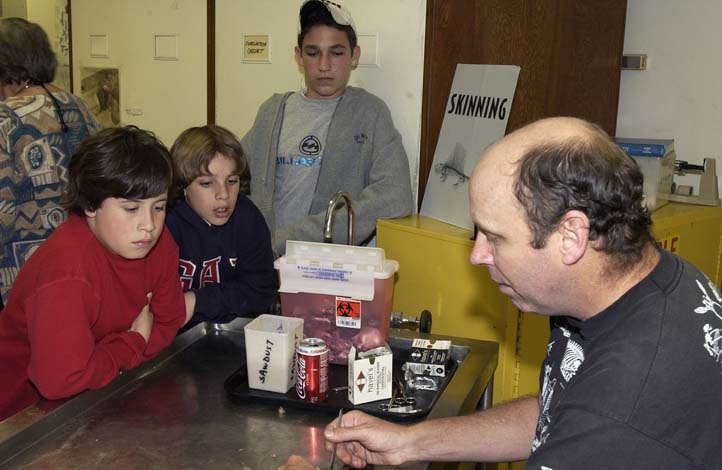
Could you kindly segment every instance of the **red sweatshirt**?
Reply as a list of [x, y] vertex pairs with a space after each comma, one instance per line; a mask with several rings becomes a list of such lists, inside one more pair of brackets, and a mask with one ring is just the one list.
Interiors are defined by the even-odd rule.
[[[6, 307], [0, 314], [0, 421], [34, 403], [41, 397], [54, 399], [71, 396], [84, 390], [101, 388], [117, 376], [121, 369], [129, 369], [154, 356], [172, 341], [185, 318], [184, 300], [178, 276], [178, 248], [165, 227], [157, 244], [144, 259], [127, 260], [105, 249], [90, 230], [84, 217], [72, 215], [34, 253], [24, 265], [14, 283]], [[139, 333], [127, 331], [146, 303], [148, 293], [153, 293], [150, 308], [154, 318], [148, 346]]]

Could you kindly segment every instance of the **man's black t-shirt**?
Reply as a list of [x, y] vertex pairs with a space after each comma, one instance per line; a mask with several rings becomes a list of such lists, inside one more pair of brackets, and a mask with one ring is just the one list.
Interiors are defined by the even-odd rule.
[[541, 411], [530, 458], [525, 468], [542, 470], [593, 469], [722, 469], [722, 298], [716, 287], [695, 267], [668, 252], [662, 251], [660, 262], [648, 276], [608, 308], [585, 322], [563, 317], [554, 318], [552, 331], [540, 377]]

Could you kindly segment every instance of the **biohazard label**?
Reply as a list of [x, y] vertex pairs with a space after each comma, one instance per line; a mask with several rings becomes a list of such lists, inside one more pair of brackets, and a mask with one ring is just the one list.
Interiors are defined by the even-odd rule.
[[361, 327], [361, 301], [360, 301], [345, 297], [336, 297], [336, 326], [340, 327], [360, 329]]

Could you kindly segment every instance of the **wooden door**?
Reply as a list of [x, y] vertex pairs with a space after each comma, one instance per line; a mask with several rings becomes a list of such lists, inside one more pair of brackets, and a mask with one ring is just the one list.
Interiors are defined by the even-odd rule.
[[507, 129], [507, 133], [540, 118], [552, 116], [573, 116], [587, 119], [598, 124], [611, 135], [615, 134], [626, 9], [626, 0], [427, 0], [427, 14], [422, 116], [422, 127], [419, 178], [419, 194], [423, 196], [431, 166], [455, 69], [457, 63], [519, 65], [521, 69]]

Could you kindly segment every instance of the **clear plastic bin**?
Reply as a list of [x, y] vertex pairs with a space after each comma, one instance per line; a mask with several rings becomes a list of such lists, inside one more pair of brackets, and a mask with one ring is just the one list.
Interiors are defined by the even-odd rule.
[[288, 241], [286, 255], [276, 260], [276, 267], [279, 271], [281, 308], [283, 316], [302, 318], [304, 322], [304, 336], [323, 339], [330, 348], [329, 362], [336, 364], [347, 364], [348, 351], [352, 345], [363, 351], [381, 346], [388, 340], [393, 295], [394, 275], [398, 268], [398, 262], [386, 259], [382, 248], [352, 247], [341, 245]]
[[659, 208], [667, 203], [672, 189], [674, 170], [676, 155], [673, 150], [663, 157], [649, 156], [632, 156], [640, 168], [644, 176], [643, 189], [646, 205], [651, 212]]

